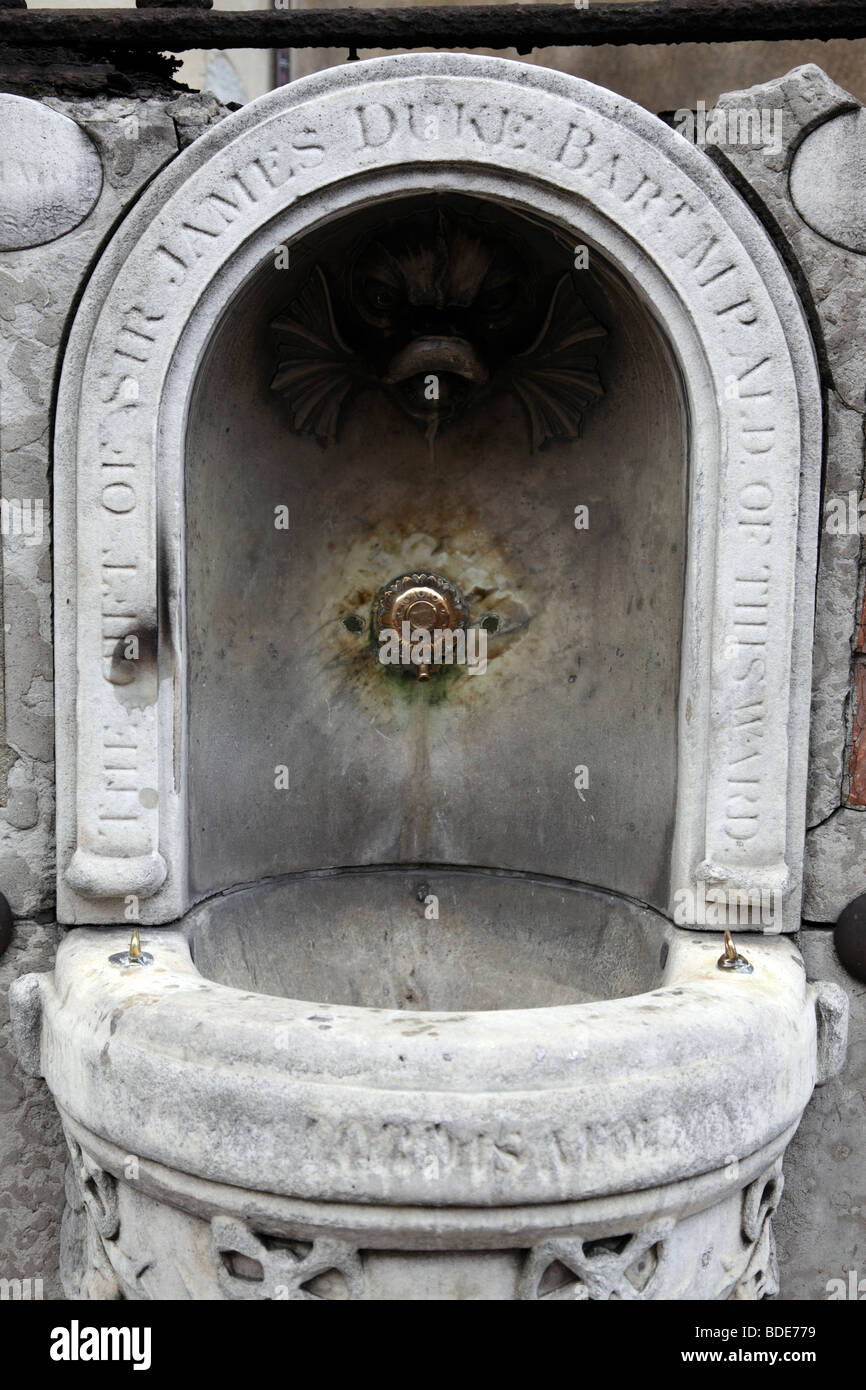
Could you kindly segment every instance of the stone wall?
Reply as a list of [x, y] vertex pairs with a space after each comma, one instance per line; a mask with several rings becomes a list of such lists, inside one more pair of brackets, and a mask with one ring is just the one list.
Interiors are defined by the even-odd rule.
[[866, 1234], [866, 1209], [862, 1195], [866, 1190], [866, 1083], [866, 985], [853, 979], [837, 961], [831, 930], [809, 928], [800, 933], [798, 941], [810, 978], [837, 982], [849, 994], [850, 1016], [847, 1065], [841, 1074], [816, 1090], [785, 1157], [785, 1191], [774, 1221], [780, 1279], [780, 1300], [819, 1300], [827, 1297], [827, 1282], [832, 1279], [846, 1279], [852, 1269], [864, 1278], [864, 1238]]
[[44, 1298], [63, 1298], [58, 1276], [60, 1223], [62, 1209], [66, 1150], [56, 1109], [45, 1083], [22, 1073], [11, 1045], [7, 992], [11, 982], [27, 971], [50, 971], [60, 932], [54, 924], [20, 920], [16, 924], [12, 943], [0, 960], [0, 1189], [0, 1278], [42, 1279]]

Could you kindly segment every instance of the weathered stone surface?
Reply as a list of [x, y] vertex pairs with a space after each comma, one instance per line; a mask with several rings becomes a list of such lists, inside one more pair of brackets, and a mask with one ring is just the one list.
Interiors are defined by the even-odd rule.
[[[848, 706], [852, 672], [852, 633], [855, 627], [861, 536], [849, 523], [852, 494], [855, 504], [862, 490], [864, 445], [862, 414], [843, 405], [835, 392], [827, 392], [825, 482], [822, 509], [814, 631], [809, 771], [808, 826], [819, 825], [840, 805], [843, 793]], [[844, 525], [837, 519], [844, 516]]]
[[59, 937], [58, 928], [19, 920], [10, 948], [0, 959], [0, 1187], [0, 1278], [42, 1279], [44, 1298], [63, 1297], [58, 1274], [60, 1216], [63, 1204], [63, 1176], [66, 1154], [60, 1123], [50, 1094], [44, 1082], [22, 1072], [11, 1045], [7, 993], [10, 983], [26, 971], [50, 969]]
[[[252, 1207], [242, 1190], [183, 1180], [186, 1211], [170, 1203], [179, 1175], [142, 1162], [136, 1181], [116, 1181], [119, 1229], [114, 1239], [100, 1239], [98, 1227], [104, 1214], [69, 1184], [70, 1200], [64, 1218], [63, 1281], [69, 1297], [88, 1299], [219, 1299], [253, 1301], [607, 1300], [718, 1299], [754, 1300], [777, 1292], [778, 1284], [771, 1221], [783, 1189], [780, 1160], [765, 1155], [731, 1181], [729, 1173], [719, 1203], [680, 1213], [679, 1219], [658, 1212], [682, 1202], [683, 1192], [668, 1188], [631, 1199], [558, 1208], [541, 1228], [530, 1213], [488, 1209], [475, 1225], [469, 1212], [455, 1216], [424, 1207], [416, 1208], [403, 1248], [374, 1208], [343, 1207], [339, 1226], [319, 1227], [313, 1212], [268, 1198]], [[71, 1142], [78, 1170], [113, 1183], [118, 1153], [77, 1133]], [[689, 1255], [697, 1249], [703, 1256], [697, 1264]]]
[[804, 881], [803, 916], [806, 921], [822, 924], [833, 924], [844, 907], [854, 898], [866, 891], [866, 810], [844, 807], [837, 810], [822, 824], [809, 831], [807, 836]]
[[3, 150], [0, 172], [0, 251], [14, 250], [50, 242], [68, 233], [86, 218], [98, 199], [102, 180], [102, 167], [93, 145], [77, 123], [41, 103], [0, 92], [0, 146]]
[[[240, 286], [271, 257], [275, 233], [290, 241], [354, 199], [361, 214], [396, 188], [427, 190], [431, 163], [450, 192], [508, 198], [522, 182], [536, 214], [571, 226], [651, 297], [682, 362], [695, 429], [687, 591], [674, 885], [769, 889], [786, 897], [785, 929], [798, 919], [809, 663], [803, 620], [811, 611], [820, 432], [818, 384], [801, 310], [772, 247], [707, 160], [639, 111], [566, 79], [488, 60], [437, 55], [352, 67], [269, 97], [211, 132], [150, 187], [97, 266], [73, 327], [60, 395], [58, 453], [78, 468], [57, 478], [57, 586], [72, 602], [58, 613], [64, 913], [77, 921], [121, 921], [130, 891], [155, 923], [185, 910], [186, 837], [181, 730], [148, 671], [121, 690], [104, 678], [105, 613], [150, 632], [159, 621], [154, 515], [161, 515], [165, 574], [184, 574], [179, 504], [190, 370]], [[172, 1236], [177, 1181], [256, 1193], [253, 1203], [359, 1203], [388, 1232], [379, 1242], [418, 1249], [400, 1209], [471, 1207], [454, 1235], [459, 1248], [501, 1247], [493, 1283], [513, 1296], [539, 1298], [552, 1263], [569, 1270], [575, 1298], [694, 1296], [753, 1298], [776, 1289], [770, 1220], [781, 1191], [780, 1155], [815, 1083], [840, 1063], [844, 1022], [840, 996], [806, 986], [800, 959], [785, 939], [748, 940], [756, 977], [718, 972], [719, 939], [673, 929], [657, 990], [608, 1000], [593, 976], [589, 1002], [513, 1010], [509, 994], [484, 1013], [416, 1014], [256, 995], [201, 978], [178, 934], [165, 929], [143, 944], [158, 957], [149, 975], [107, 961], [126, 933], [79, 930], [66, 941], [52, 982], [40, 981], [43, 1048], [38, 1047], [34, 982], [19, 985], [22, 1058], [42, 1064], [68, 1125], [75, 1183], [65, 1235], [67, 1288], [94, 1296], [193, 1296], [215, 1278], [224, 1296], [239, 1296], [230, 1257], [262, 1264], [268, 1287], [291, 1266], [261, 1243], [254, 1225], [220, 1224]], [[321, 1288], [382, 1289], [357, 1254], [363, 1230], [325, 1236], [313, 1220], [312, 1247], [287, 1296], [323, 1296]], [[514, 1247], [513, 1208], [568, 1200], [580, 1208], [565, 1228]], [[735, 1055], [745, 1036], [762, 1062], [733, 1103], [724, 1069], [706, 1068], [706, 1055]], [[586, 1204], [598, 1200], [596, 1237], [626, 1228], [633, 1243], [589, 1266]], [[150, 1251], [170, 1270], [136, 1283], [137, 1256]], [[132, 786], [115, 778], [115, 748], [134, 749]], [[124, 171], [124, 149], [104, 150], [107, 178]], [[207, 1258], [201, 1277], [177, 1271], [176, 1244], [193, 1264]], [[135, 815], [105, 812], [132, 790]], [[718, 1259], [701, 1264], [711, 1225]], [[732, 1154], [742, 1169], [732, 1192], [727, 1167]], [[237, 1224], [233, 1196], [215, 1210]], [[178, 646], [178, 681], [189, 668]], [[125, 566], [122, 586], [106, 572]]]
[[12, 1044], [22, 1070], [32, 1077], [41, 1077], [41, 1001], [37, 975], [31, 973], [12, 980], [9, 989], [9, 1003], [12, 1020]]
[[838, 245], [861, 254], [866, 253], [866, 110], [859, 108], [831, 118], [808, 134], [796, 150], [790, 171], [790, 185], [792, 201], [803, 219], [816, 232]]
[[[351, 66], [276, 92], [236, 113], [187, 151], [148, 191], [107, 251], [76, 317], [61, 391], [59, 447], [77, 466], [56, 490], [58, 582], [75, 600], [60, 613], [58, 670], [60, 775], [58, 817], [62, 864], [60, 915], [76, 921], [117, 921], [126, 893], [138, 895], [144, 922], [169, 921], [185, 910], [188, 825], [180, 783], [164, 779], [173, 762], [159, 751], [183, 735], [169, 703], [128, 689], [124, 705], [103, 673], [99, 607], [108, 581], [101, 568], [135, 558], [136, 569], [110, 595], [146, 631], [156, 623], [156, 550], [149, 520], [166, 499], [163, 531], [170, 570], [180, 575], [179, 477], [192, 373], [173, 370], [182, 341], [209, 343], [223, 311], [254, 269], [272, 266], [275, 233], [293, 240], [316, 225], [339, 188], [359, 190], [340, 204], [361, 214], [394, 191], [394, 168], [402, 168], [400, 194], [429, 188], [429, 165], [445, 164], [451, 193], [478, 196], [480, 182], [506, 200], [521, 182], [538, 217], [572, 218], [574, 239], [590, 235], [604, 257], [655, 297], [656, 318], [666, 321], [690, 388], [696, 494], [718, 500], [714, 512], [693, 511], [678, 739], [680, 762], [672, 876], [675, 889], [708, 882], [783, 895], [785, 930], [797, 923], [800, 868], [807, 734], [801, 697], [810, 659], [804, 626], [811, 611], [821, 405], [802, 312], [772, 246], [707, 159], [642, 111], [559, 75], [485, 59], [438, 55]], [[124, 790], [128, 815], [103, 814], [113, 792], [103, 745], [107, 728], [136, 749], [135, 776]], [[100, 399], [98, 383], [118, 373], [114, 344], [127, 334], [139, 345], [124, 363], [124, 407]], [[746, 698], [754, 702], [762, 736], [738, 718]], [[110, 474], [97, 441], [110, 430], [115, 462]], [[731, 363], [737, 363], [744, 390], [730, 406]], [[761, 761], [747, 784], [737, 779], [745, 755]], [[750, 604], [770, 618], [753, 624], [743, 615]], [[177, 681], [187, 680], [186, 654], [178, 653]], [[768, 690], [781, 714], [769, 719]], [[422, 102], [437, 119], [419, 121]], [[746, 664], [757, 644], [763, 660]]]
[[36, 825], [38, 820], [38, 800], [35, 790], [31, 787], [26, 786], [22, 788], [14, 788], [9, 792], [6, 808], [6, 819], [9, 825], [21, 830], [30, 829]]
[[835, 982], [822, 979], [814, 985], [817, 1022], [818, 1074], [818, 1085], [823, 1084], [840, 1073], [845, 1066], [849, 1020], [849, 1001], [845, 990]]
[[[397, 1013], [391, 1033], [373, 1012], [258, 997], [200, 979], [173, 932], [151, 932], [164, 957], [154, 974], [129, 977], [104, 963], [127, 933], [76, 932], [58, 968], [57, 984], [69, 1004], [63, 1010], [47, 981], [22, 987], [22, 1035], [29, 1065], [39, 1060], [37, 994], [51, 1016], [48, 1027], [67, 1032], [66, 1056], [91, 1060], [77, 1077], [52, 1058], [52, 1086], [116, 1144], [82, 1132], [67, 1116], [71, 1158], [63, 1277], [71, 1297], [238, 1297], [258, 1260], [266, 1287], [256, 1297], [394, 1297], [409, 1282], [419, 1296], [537, 1298], [551, 1291], [552, 1269], [567, 1297], [759, 1297], [777, 1289], [770, 1220], [781, 1193], [780, 1153], [815, 1081], [841, 1061], [841, 1009], [838, 995], [805, 987], [802, 966], [788, 941], [747, 940], [756, 977], [725, 977], [715, 970], [719, 938], [690, 935], [666, 963], [665, 987], [641, 1001], [637, 997], [564, 1007], [582, 1013], [565, 1041], [544, 1009], [437, 1020]], [[816, 459], [813, 435], [804, 466], [803, 494], [792, 458], [780, 518], [791, 565], [799, 500], [798, 580], [786, 591], [790, 607], [773, 606], [773, 622], [794, 628], [781, 682], [774, 684], [773, 708], [782, 690], [793, 702], [786, 736], [795, 750], [791, 764], [779, 755], [767, 773], [778, 781], [782, 817], [790, 817], [784, 851], [795, 881], [800, 845]], [[26, 306], [27, 324], [8, 359], [23, 427], [9, 469], [26, 482], [46, 428], [41, 362], [33, 353], [33, 321], [51, 307], [51, 280], [21, 274], [8, 289], [13, 317]], [[199, 127], [185, 107], [169, 112], [127, 102], [110, 131], [97, 113], [88, 112], [106, 169], [106, 188], [133, 183], [139, 142], [154, 168]], [[478, 1219], [454, 1226], [454, 1248], [427, 1264], [418, 1225], [406, 1231], [406, 1248], [362, 1257], [357, 1251], [394, 1243], [394, 1222], [374, 1201], [356, 1202], [346, 1232], [320, 1229], [308, 1195], [341, 1196], [347, 1206], [365, 1196], [410, 1192], [441, 1249], [442, 1200], [481, 1193]], [[25, 759], [46, 752], [45, 651], [27, 650], [30, 704], [20, 730], [22, 772], [12, 775], [10, 876], [20, 885], [40, 869], [31, 843], [24, 869], [12, 858], [22, 835], [39, 830], [47, 843], [44, 818], [26, 830], [33, 811]], [[738, 222], [737, 253], [756, 258], [762, 280], [776, 296], [782, 335], [801, 349], [797, 391], [785, 397], [780, 442], [792, 446], [791, 422], [799, 393], [805, 420], [814, 402], [807, 347], [785, 276], [745, 217]], [[556, 1232], [514, 1231], [514, 1208], [488, 1205], [492, 1191], [498, 1199], [589, 1190], [606, 1193], [592, 1210], [581, 1200], [571, 1222]], [[705, 1061], [718, 1056], [761, 1056], [736, 1105], [711, 1089], [726, 1074]], [[541, 1120], [574, 1126], [587, 1098], [597, 1109], [595, 1128], [571, 1148], [545, 1144]], [[490, 1122], [478, 1128], [491, 1077], [521, 1122], [520, 1144]], [[322, 1130], [307, 1128], [290, 1172], [285, 1141], [307, 1083]], [[623, 223], [613, 165], [587, 168], [594, 172], [590, 201], [611, 194], [609, 210]], [[839, 407], [840, 476], [851, 476], [854, 422], [851, 405]], [[204, 249], [204, 277], [228, 300], [235, 281], [218, 255]], [[630, 257], [627, 272], [641, 278], [663, 317], [675, 307], [646, 277], [654, 254]], [[681, 245], [674, 280], [694, 274], [703, 287], [701, 241]], [[698, 652], [721, 669], [731, 662], [731, 630]], [[719, 365], [716, 399], [701, 396], [697, 413], [703, 427], [725, 398], [725, 374]], [[585, 1242], [629, 1231], [629, 1253], [596, 1248], [590, 1260]], [[202, 160], [208, 151], [216, 162], [232, 147], [232, 132], [190, 152]], [[128, 1104], [130, 1087], [140, 1086], [153, 1110], [147, 1122]], [[743, 212], [716, 179], [711, 197], [734, 219]], [[650, 197], [642, 212], [647, 240], [664, 228]], [[581, 1105], [554, 1098], [584, 1077]], [[354, 77], [338, 73], [316, 89], [351, 89]], [[738, 337], [717, 344], [719, 364], [729, 365]], [[744, 1156], [734, 1191], [726, 1164], [731, 1154]], [[37, 1220], [56, 1220], [55, 1188]], [[259, 1239], [262, 1231], [280, 1231], [281, 1250]], [[392, 154], [402, 180], [407, 160], [402, 145]], [[128, 1006], [109, 1028], [111, 1007], [118, 997]], [[712, 1244], [718, 1255], [701, 1266], [695, 1254]], [[147, 334], [168, 302], [150, 305]], [[834, 671], [841, 668], [842, 632], [835, 634]], [[610, 110], [621, 139], [628, 112]], [[677, 174], [700, 182], [699, 160]], [[288, 1269], [288, 1294], [270, 1292]], [[487, 177], [494, 162], [486, 149], [478, 162]], [[240, 113], [237, 131], [255, 122], [255, 112]], [[837, 743], [825, 750], [828, 785]], [[683, 351], [687, 377], [700, 356]], [[710, 304], [706, 319], [724, 314], [721, 300]], [[700, 297], [692, 285], [691, 311], [700, 318]], [[221, 188], [217, 179], [205, 178], [205, 197]], [[73, 452], [60, 447], [59, 468], [67, 468]], [[44, 548], [35, 573], [47, 584]], [[249, 1265], [237, 1269], [225, 1240]], [[714, 517], [706, 529], [713, 547], [718, 540]], [[692, 778], [691, 793], [705, 790], [706, 779]], [[814, 1144], [799, 1160], [814, 1168]], [[708, 878], [720, 867], [709, 857], [703, 867]], [[156, 1257], [144, 1274], [137, 1257]], [[732, 598], [722, 574], [719, 597]], [[417, 60], [404, 61], [405, 72], [419, 71]], [[144, 273], [132, 289], [151, 288]]]
[[[580, 439], [534, 451], [515, 394], [465, 412], [437, 435], [433, 468], [426, 434], [374, 385], [347, 415], [340, 443], [323, 451], [316, 438], [291, 436], [281, 399], [250, 388], [273, 374], [261, 303], [284, 312], [313, 257], [337, 278], [359, 235], [357, 216], [292, 244], [300, 271], [274, 271], [269, 257], [251, 290], [214, 331], [191, 411], [186, 443], [187, 625], [194, 638], [189, 661], [190, 878], [196, 895], [271, 873], [343, 864], [450, 863], [522, 868], [625, 891], [664, 910], [669, 898], [670, 832], [674, 811], [680, 635], [685, 559], [683, 416], [674, 362], [638, 299], [607, 284], [594, 314], [615, 329], [602, 343], [606, 392], [586, 410]], [[487, 672], [471, 679], [456, 671], [413, 693], [374, 658], [366, 619], [383, 582], [429, 566], [471, 590], [472, 624], [485, 611], [499, 615], [499, 630], [487, 643]], [[238, 602], [236, 575], [248, 567], [249, 533], [258, 529], [263, 499], [297, 498], [304, 511], [288, 537], [271, 528], [244, 583], [249, 602]], [[533, 228], [532, 284], [561, 280], [564, 259], [558, 235]], [[491, 215], [476, 206], [480, 236], [495, 228], [525, 248], [528, 223], [503, 207]], [[273, 763], [290, 761], [293, 792], [273, 795]], [[572, 522], [577, 498], [591, 499], [591, 525], [578, 534]], [[583, 800], [573, 785], [576, 761], [591, 768], [591, 792]], [[236, 467], [239, 437], [256, 461], [254, 482]], [[273, 729], [286, 759], [264, 757], [263, 728]], [[365, 631], [350, 636], [338, 616], [354, 605]], [[574, 277], [583, 301], [601, 286], [583, 271]], [[210, 752], [227, 741], [238, 751], [227, 766]], [[377, 225], [386, 235], [399, 216], [391, 204]], [[576, 720], [580, 757], [568, 760], [566, 749]], [[376, 913], [375, 903], [358, 882], [359, 910]], [[443, 477], [466, 480], [443, 495]], [[646, 711], [653, 709], [653, 739], [646, 739]], [[335, 548], [322, 565], [322, 536]], [[608, 582], [612, 552], [620, 581]], [[498, 893], [487, 883], [486, 911]], [[622, 858], [623, 828], [631, 851]], [[420, 770], [429, 747], [429, 776]]]
[[[817, 1077], [815, 998], [794, 948], [785, 938], [749, 935], [746, 948], [756, 976], [730, 976], [718, 970], [719, 935], [677, 930], [658, 990], [599, 1003], [461, 1013], [413, 1013], [264, 996], [206, 980], [194, 968], [184, 938], [169, 929], [144, 934], [142, 945], [154, 955], [154, 966], [120, 969], [108, 959], [129, 940], [122, 930], [80, 930], [66, 935], [53, 977], [42, 977], [42, 1055], [46, 1078], [60, 1107], [130, 1152], [216, 1181], [311, 1200], [434, 1201], [439, 1205], [497, 1201], [507, 1205], [600, 1196], [693, 1177], [770, 1144], [796, 1122]], [[733, 1103], [723, 1075], [705, 1068], [706, 1052], [728, 1054], [747, 1035], [761, 1055], [762, 1069]], [[496, 1156], [506, 1143], [501, 1116], [508, 1115], [508, 1132], [521, 1135], [512, 1162]]]
[[183, 95], [166, 105], [166, 112], [174, 122], [176, 128], [179, 149], [183, 150], [211, 127], [224, 119], [227, 113], [225, 108], [212, 93], [198, 92]]
[[845, 404], [862, 414], [864, 393], [862, 365], [866, 348], [866, 260], [856, 252], [833, 244], [806, 223], [791, 200], [789, 179], [793, 152], [803, 131], [815, 127], [852, 108], [855, 100], [814, 65], [805, 65], [776, 80], [722, 96], [717, 104], [724, 110], [753, 109], [781, 112], [783, 139], [781, 151], [744, 145], [711, 149], [712, 154], [737, 178], [747, 198], [768, 212], [781, 229], [814, 307], [824, 370]]
[[817, 1090], [789, 1147], [785, 1165], [786, 1191], [774, 1222], [778, 1248], [781, 1299], [809, 1301], [827, 1299], [830, 1279], [846, 1280], [849, 1269], [864, 1275], [863, 1251], [866, 1246], [866, 1151], [863, 1140], [866, 1129], [866, 1092], [862, 1083], [866, 1056], [866, 987], [845, 972], [834, 955], [832, 931], [809, 929], [802, 932], [798, 940], [810, 976], [836, 982], [850, 997], [850, 1017], [847, 1065], [838, 1076]]

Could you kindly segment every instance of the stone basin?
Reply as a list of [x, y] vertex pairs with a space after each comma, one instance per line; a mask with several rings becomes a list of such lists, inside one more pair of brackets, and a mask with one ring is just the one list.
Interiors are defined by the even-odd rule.
[[108, 959], [129, 942], [125, 931], [79, 929], [64, 938], [53, 975], [38, 977], [32, 1009], [42, 1016], [41, 1056], [34, 1058], [64, 1114], [127, 1151], [214, 1181], [309, 1199], [495, 1204], [564, 1201], [648, 1187], [724, 1167], [731, 1155], [746, 1158], [795, 1124], [819, 1075], [816, 987], [808, 983], [796, 948], [787, 940], [740, 934], [738, 943], [756, 969], [747, 977], [718, 971], [719, 937], [670, 927], [668, 956], [651, 989], [625, 997], [521, 1008], [460, 1010], [360, 1007], [315, 996], [284, 998], [206, 978], [194, 963], [184, 931], [144, 932], [141, 945], [155, 957], [151, 966], [119, 968]]
[[202, 976], [222, 984], [267, 995], [298, 997], [332, 1005], [459, 1012], [540, 1008], [624, 997], [660, 986], [673, 928], [659, 912], [618, 895], [541, 878], [479, 871], [409, 871], [396, 869], [313, 874], [286, 878], [212, 897], [189, 912], [183, 924], [193, 959]]
[[[680, 929], [612, 895], [478, 875], [430, 871], [330, 877], [227, 894], [195, 909], [180, 928], [144, 931], [147, 966], [117, 966], [108, 958], [129, 944], [122, 929], [76, 929], [63, 940], [52, 976], [27, 976], [14, 987], [17, 1043], [23, 1064], [46, 1077], [60, 1110], [72, 1151], [65, 1280], [81, 1297], [170, 1298], [756, 1298], [775, 1288], [770, 1219], [781, 1192], [781, 1156], [815, 1084], [838, 1068], [844, 1041], [843, 1003], [830, 986], [808, 984], [797, 948], [785, 938], [740, 933], [737, 944], [755, 968], [751, 975], [719, 971], [719, 935]], [[533, 975], [526, 968], [526, 906], [544, 901]], [[501, 954], [490, 946], [490, 919], [506, 902]], [[423, 932], [440, 987], [428, 994], [420, 944]], [[466, 939], [447, 939], [457, 880], [465, 918], [450, 925]], [[439, 897], [440, 920], [422, 917], [421, 888]], [[317, 952], [305, 946], [313, 901], [320, 916]], [[368, 930], [367, 947], [345, 948], [352, 922]], [[419, 946], [414, 977], [402, 952]], [[406, 1008], [407, 979], [420, 1005]], [[487, 907], [470, 916], [473, 892]]]

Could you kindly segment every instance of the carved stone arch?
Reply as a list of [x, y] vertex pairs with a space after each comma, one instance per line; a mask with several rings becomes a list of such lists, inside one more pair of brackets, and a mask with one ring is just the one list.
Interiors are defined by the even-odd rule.
[[[707, 882], [723, 889], [776, 892], [785, 898], [772, 929], [796, 929], [803, 846], [811, 619], [821, 428], [815, 359], [799, 302], [767, 235], [710, 160], [648, 113], [611, 93], [546, 69], [473, 55], [393, 56], [331, 70], [280, 89], [238, 111], [195, 143], [155, 180], [109, 243], [84, 293], [69, 339], [58, 402], [55, 472], [59, 914], [67, 922], [123, 921], [124, 897], [136, 894], [143, 923], [171, 921], [187, 908], [184, 761], [183, 441], [189, 392], [213, 327], [273, 246], [369, 203], [431, 188], [470, 193], [544, 216], [604, 253], [662, 326], [681, 371], [690, 421], [689, 546], [683, 637], [677, 809], [670, 891]], [[139, 636], [141, 657], [133, 682], [110, 680], [120, 635]], [[118, 765], [127, 773], [119, 793], [108, 774]]]

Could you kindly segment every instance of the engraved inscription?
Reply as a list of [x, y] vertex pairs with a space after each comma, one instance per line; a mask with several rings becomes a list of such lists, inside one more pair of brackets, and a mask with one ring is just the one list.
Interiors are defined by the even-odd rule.
[[265, 195], [285, 185], [303, 170], [316, 166], [324, 158], [325, 148], [313, 127], [304, 125], [288, 142], [287, 146], [275, 145], [226, 177], [221, 186], [196, 201], [188, 215], [180, 219], [173, 234], [159, 243], [154, 254], [170, 285], [180, 284], [193, 264], [208, 254], [210, 247], [225, 231], [257, 205]]
[[459, 1176], [479, 1185], [532, 1175], [557, 1184], [572, 1178], [579, 1167], [614, 1146], [646, 1152], [670, 1143], [670, 1123], [662, 1118], [556, 1127], [528, 1138], [520, 1129], [506, 1122], [487, 1130], [432, 1121], [374, 1123], [355, 1117], [338, 1120], [309, 1116], [304, 1123], [316, 1147], [316, 1177], [321, 1178], [320, 1165], [324, 1161], [339, 1178], [350, 1181], [365, 1173], [385, 1178], [408, 1179], [420, 1175], [431, 1183]]
[[731, 403], [734, 417], [731, 423], [735, 486], [733, 513], [741, 557], [733, 575], [732, 598], [726, 642], [736, 693], [732, 699], [726, 758], [724, 820], [724, 834], [729, 841], [742, 846], [759, 838], [766, 812], [768, 751], [772, 731], [769, 724], [767, 675], [773, 656], [770, 643], [779, 641], [771, 617], [774, 594], [773, 540], [777, 506], [776, 494], [769, 482], [776, 445], [772, 359], [766, 354], [754, 357], [737, 355], [736, 390]]
[[140, 818], [138, 767], [138, 732], [134, 724], [124, 718], [103, 725], [102, 752], [102, 794], [99, 805], [98, 817], [101, 835], [114, 823], [136, 821]]
[[102, 651], [105, 680], [111, 679], [111, 663], [118, 641], [126, 636], [136, 625], [137, 617], [133, 607], [132, 592], [137, 573], [137, 566], [133, 563], [123, 563], [105, 559], [102, 566]]
[[732, 627], [735, 656], [733, 679], [739, 687], [732, 713], [733, 724], [727, 770], [726, 835], [735, 840], [752, 839], [758, 833], [766, 724], [766, 659], [764, 653], [767, 640], [770, 567], [758, 564], [754, 570], [736, 575]]

